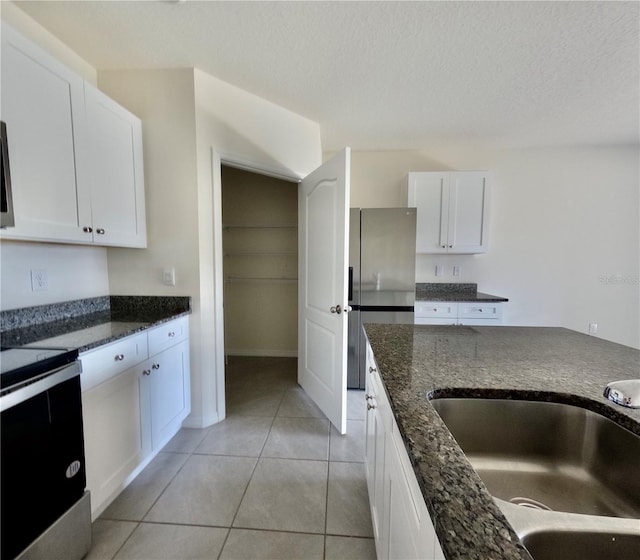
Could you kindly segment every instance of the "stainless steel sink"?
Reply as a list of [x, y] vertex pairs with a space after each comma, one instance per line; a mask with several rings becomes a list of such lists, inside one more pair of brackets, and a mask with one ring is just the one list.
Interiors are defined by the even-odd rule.
[[574, 531], [546, 530], [529, 534], [522, 539], [524, 545], [535, 560], [607, 560], [638, 560], [640, 556], [640, 535], [611, 532], [594, 532]]
[[[469, 398], [444, 398], [431, 400], [432, 404], [493, 496], [502, 500], [530, 508], [602, 516], [640, 518], [640, 437], [600, 415], [578, 407], [556, 403]], [[556, 537], [544, 536], [539, 541]]]

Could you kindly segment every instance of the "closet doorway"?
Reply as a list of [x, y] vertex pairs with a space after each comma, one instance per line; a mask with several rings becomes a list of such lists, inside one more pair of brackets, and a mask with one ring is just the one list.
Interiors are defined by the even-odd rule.
[[232, 378], [236, 370], [254, 369], [260, 370], [266, 365], [279, 362], [290, 371], [295, 372], [298, 343], [298, 183], [259, 174], [222, 164], [222, 194], [225, 354], [227, 376], [227, 403], [234, 384]]

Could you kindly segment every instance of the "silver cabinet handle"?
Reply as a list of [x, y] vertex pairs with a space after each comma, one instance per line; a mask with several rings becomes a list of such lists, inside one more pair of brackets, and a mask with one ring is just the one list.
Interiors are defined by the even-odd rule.
[[150, 370], [146, 370], [146, 369], [142, 371], [143, 375], [148, 376], [151, 374]]
[[365, 400], [369, 400], [374, 398], [373, 395], [371, 395], [365, 394]]
[[377, 369], [372, 366], [370, 366], [369, 369], [369, 373], [372, 373], [377, 371]]
[[156, 370], [160, 369], [160, 364], [153, 364], [152, 367], [152, 369]]
[[333, 306], [330, 308], [330, 312], [334, 314], [340, 314], [342, 313], [342, 309], [340, 305], [339, 304], [335, 306]]
[[83, 232], [87, 233], [91, 233], [93, 232], [93, 228], [88, 226], [84, 226], [86, 227], [83, 227]]
[[114, 357], [115, 361], [123, 361], [124, 359], [124, 354], [119, 354]]
[[105, 234], [105, 230], [102, 228], [97, 228], [96, 231], [97, 234]]
[[453, 245], [449, 245], [449, 248], [453, 248]]
[[168, 333], [168, 337], [170, 337], [171, 338], [175, 336], [175, 332], [172, 331]]
[[377, 407], [374, 405], [372, 405], [368, 403], [367, 406], [367, 410], [375, 409]]
[[446, 248], [446, 244], [445, 246], [443, 243], [442, 248]]

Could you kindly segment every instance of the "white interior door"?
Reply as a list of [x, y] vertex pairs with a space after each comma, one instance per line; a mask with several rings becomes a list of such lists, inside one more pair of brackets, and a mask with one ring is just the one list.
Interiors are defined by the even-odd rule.
[[345, 310], [348, 304], [347, 281], [348, 251], [348, 217], [350, 164], [350, 149], [346, 148], [302, 180], [299, 196], [299, 292], [298, 382], [325, 414], [341, 434], [346, 433], [346, 400], [347, 318]]

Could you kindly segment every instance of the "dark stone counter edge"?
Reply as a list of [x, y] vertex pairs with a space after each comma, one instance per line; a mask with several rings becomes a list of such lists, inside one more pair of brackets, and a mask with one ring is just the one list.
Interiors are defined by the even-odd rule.
[[510, 301], [506, 298], [478, 292], [474, 294], [471, 294], [466, 292], [456, 293], [457, 292], [445, 293], [441, 292], [435, 293], [428, 293], [422, 292], [420, 293], [416, 293], [416, 302], [423, 301], [438, 301], [461, 302], [506, 302]]
[[76, 332], [110, 322], [129, 323], [144, 323], [137, 327], [128, 328], [110, 337], [98, 340], [82, 346], [73, 346], [81, 352], [103, 345], [191, 313], [191, 298], [187, 296], [104, 296], [97, 298], [91, 298], [15, 310], [3, 311], [3, 327], [16, 325], [26, 325], [0, 331], [1, 346], [20, 346], [59, 336]]
[[98, 340], [88, 344], [78, 347], [78, 352], [82, 353], [101, 346], [132, 335], [141, 332], [151, 329], [164, 323], [172, 321], [181, 317], [190, 315], [192, 311], [187, 311], [164, 317], [144, 324], [136, 328], [132, 328], [107, 338]]
[[[532, 558], [497, 505], [459, 446], [430, 403], [434, 399], [451, 397], [542, 401], [572, 405], [590, 410], [608, 418], [632, 432], [640, 435], [640, 423], [629, 417], [619, 413], [608, 405], [588, 398], [568, 393], [508, 389], [466, 388], [457, 387], [451, 388], [442, 387], [427, 391], [424, 399], [429, 409], [439, 421], [436, 438], [446, 439], [445, 445], [451, 450], [452, 444], [454, 449], [454, 458], [458, 464], [453, 467], [459, 472], [464, 472], [467, 484], [475, 487], [474, 495], [467, 496], [471, 505], [480, 503], [501, 526], [499, 530], [517, 551], [516, 555], [509, 558], [528, 559]], [[385, 392], [389, 400], [394, 418], [397, 424], [438, 537], [447, 559], [467, 559], [469, 551], [464, 549], [469, 543], [461, 543], [456, 539], [455, 545], [451, 546], [451, 536], [443, 525], [446, 525], [445, 519], [449, 514], [447, 507], [439, 500], [431, 498], [434, 492], [433, 481], [428, 481], [423, 474], [423, 469], [428, 472], [433, 470], [433, 466], [424, 460], [414, 444], [414, 438], [423, 437], [419, 430], [405, 426], [403, 408], [389, 391], [384, 381], [384, 372], [380, 371]], [[411, 426], [412, 413], [405, 413]], [[407, 401], [408, 406], [412, 408], [412, 404]]]
[[[490, 398], [487, 393], [499, 393], [501, 391], [453, 388], [449, 388], [429, 390], [424, 396], [424, 401], [438, 426], [432, 425], [436, 434], [431, 434], [431, 440], [439, 440], [447, 451], [447, 471], [455, 471], [455, 479], [464, 496], [469, 513], [480, 511], [482, 516], [492, 518], [497, 533], [506, 540], [506, 548], [511, 549], [505, 554], [502, 546], [494, 534], [490, 539], [495, 546], [496, 558], [514, 560], [534, 560], [528, 552], [460, 447], [429, 401], [436, 398], [453, 397], [469, 397], [478, 396], [481, 392], [483, 398]], [[442, 476], [444, 483], [436, 482], [437, 475], [431, 479], [424, 475], [434, 472], [434, 465], [420, 453], [421, 444], [416, 444], [424, 435], [420, 428], [412, 427], [415, 422], [415, 402], [407, 402], [409, 409], [403, 414], [403, 406], [398, 406], [398, 401], [389, 391], [384, 381], [384, 372], [380, 370], [383, 386], [391, 406], [393, 416], [396, 422], [442, 549], [447, 560], [464, 560], [481, 558], [471, 552], [479, 542], [472, 542], [451, 530], [451, 525], [448, 520], [453, 516], [442, 494], [448, 490], [446, 475]], [[513, 395], [513, 391], [502, 391], [504, 399], [508, 393]], [[488, 535], [480, 534], [478, 539], [486, 540]], [[405, 424], [405, 414], [409, 423]]]

